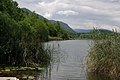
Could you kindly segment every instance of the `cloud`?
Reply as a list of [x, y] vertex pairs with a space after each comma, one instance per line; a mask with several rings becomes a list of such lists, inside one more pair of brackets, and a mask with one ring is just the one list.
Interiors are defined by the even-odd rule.
[[74, 15], [78, 15], [80, 13], [70, 10], [66, 10], [64, 11], [58, 11], [57, 14], [62, 15], [69, 16]]
[[50, 18], [52, 15], [49, 13], [45, 13], [43, 16], [47, 18]]
[[63, 21], [67, 23], [73, 28], [85, 28], [85, 29], [89, 28], [93, 28], [93, 26], [97, 26], [101, 28], [111, 29], [113, 28], [117, 28], [117, 30], [120, 26], [120, 0], [17, 0], [17, 3], [18, 1], [20, 7], [25, 7], [33, 11], [34, 11], [39, 14], [42, 15], [47, 18], [50, 19], [58, 20]]

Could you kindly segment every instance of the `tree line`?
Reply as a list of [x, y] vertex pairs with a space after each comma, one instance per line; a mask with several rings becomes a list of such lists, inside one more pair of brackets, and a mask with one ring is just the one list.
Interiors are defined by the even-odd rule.
[[52, 23], [48, 20], [44, 18], [40, 18], [40, 16], [34, 12], [30, 12], [26, 10], [24, 10], [18, 7], [18, 3], [12, 0], [0, 0], [0, 65], [1, 67], [6, 66], [45, 66], [49, 64], [51, 57], [50, 51], [48, 49], [44, 49], [44, 44], [41, 42], [50, 40], [49, 39], [49, 37], [60, 37], [63, 39], [69, 39], [68, 34], [69, 33], [62, 28], [61, 27], [58, 21], [55, 23], [54, 24]]

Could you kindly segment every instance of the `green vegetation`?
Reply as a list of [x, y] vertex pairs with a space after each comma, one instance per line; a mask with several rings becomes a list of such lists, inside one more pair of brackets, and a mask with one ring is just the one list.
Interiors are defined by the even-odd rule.
[[51, 53], [50, 49], [46, 48], [45, 47], [43, 41], [47, 41], [51, 39], [53, 37], [58, 37], [61, 39], [69, 39], [68, 32], [61, 28], [60, 24], [58, 21], [55, 23], [54, 24], [50, 22], [50, 21], [39, 15], [26, 9], [23, 9], [19, 8], [17, 2], [15, 2], [11, 0], [0, 0], [0, 66], [1, 68], [4, 67], [8, 66], [11, 67], [21, 66], [26, 67], [36, 67], [38, 66], [45, 67], [49, 65], [51, 58]]
[[95, 39], [93, 38], [97, 35], [94, 34], [97, 34], [95, 33], [100, 34], [101, 39], [102, 38], [106, 38], [106, 34], [108, 36], [115, 36], [113, 35], [118, 33], [116, 33], [108, 30], [102, 29], [96, 29], [98, 30], [94, 29], [92, 30], [89, 31], [91, 32], [82, 33], [78, 33], [78, 38], [81, 39]]
[[[58, 21], [50, 20], [47, 19], [42, 16], [35, 13], [34, 12], [35, 16], [36, 14], [40, 21], [41, 20], [43, 22], [45, 27], [46, 27], [47, 31], [45, 32], [48, 32], [48, 37], [49, 35], [48, 40], [55, 40], [54, 39], [54, 37], [58, 38], [57, 37], [62, 39], [63, 40], [67, 40], [71, 38], [74, 38], [76, 35], [76, 33], [70, 30], [72, 30], [67, 24], [63, 23], [65, 24], [63, 25], [62, 26], [63, 22]], [[22, 8], [22, 10], [25, 10], [23, 11], [30, 13], [34, 13], [29, 10], [25, 8]], [[66, 24], [67, 26], [67, 27], [66, 29]], [[53, 36], [53, 39], [52, 38]], [[57, 38], [57, 40], [58, 40], [58, 39]]]
[[120, 35], [114, 32], [110, 34], [106, 35], [108, 34], [102, 34], [104, 33], [96, 32], [98, 33], [94, 34], [94, 44], [89, 51], [88, 58], [87, 62], [88, 72], [91, 72], [104, 75], [111, 77], [109, 78], [119, 79], [120, 73]]

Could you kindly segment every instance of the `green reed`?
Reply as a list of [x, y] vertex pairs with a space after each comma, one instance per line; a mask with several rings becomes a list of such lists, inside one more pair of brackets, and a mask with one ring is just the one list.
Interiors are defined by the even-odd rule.
[[87, 68], [88, 72], [91, 72], [101, 74], [108, 76], [112, 78], [119, 78], [120, 74], [120, 34], [115, 32], [112, 32], [108, 34], [104, 34], [97, 31], [94, 35], [93, 38], [93, 43], [94, 41], [93, 47], [92, 45], [89, 51], [87, 62]]

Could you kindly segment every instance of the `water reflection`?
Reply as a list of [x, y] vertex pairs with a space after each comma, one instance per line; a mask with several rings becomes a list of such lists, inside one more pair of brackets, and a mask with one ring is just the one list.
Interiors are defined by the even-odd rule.
[[51, 78], [51, 80], [78, 80], [83, 79], [81, 80], [86, 80], [86, 72], [85, 67], [84, 63], [85, 65], [85, 61], [84, 58], [85, 60], [87, 50], [89, 45], [87, 44], [89, 43], [85, 43], [88, 41], [83, 42], [85, 41], [81, 41], [78, 40], [74, 41], [61, 41], [59, 42], [60, 48], [65, 56], [66, 53], [66, 57], [62, 59], [59, 60], [61, 60], [59, 64], [59, 68], [57, 64], [54, 65], [54, 67], [51, 72], [52, 73]]
[[[56, 43], [54, 44], [55, 43], [51, 43], [53, 44], [49, 43], [44, 44], [48, 47], [45, 48], [50, 48], [51, 54], [52, 52], [51, 56], [52, 58], [50, 62], [49, 66], [47, 66], [45, 70], [38, 71], [37, 69], [35, 70], [30, 71], [32, 70], [16, 70], [18, 71], [13, 70], [5, 71], [1, 72], [0, 70], [0, 77], [6, 77], [4, 76], [11, 77], [16, 77], [20, 79], [21, 80], [51, 80], [51, 74], [53, 73], [51, 73], [55, 65], [57, 65], [56, 69], [58, 72], [59, 66], [59, 64], [63, 61], [61, 60], [65, 60], [62, 58], [65, 58], [65, 55], [66, 55], [64, 51], [63, 53], [63, 50], [61, 50], [60, 45]], [[63, 54], [64, 54], [65, 54], [64, 56]]]
[[13, 72], [11, 76], [16, 76], [18, 77], [22, 79], [19, 80], [111, 80], [108, 77], [96, 74], [91, 73], [87, 73], [86, 70], [86, 58], [88, 51], [90, 47], [89, 44], [91, 44], [91, 41], [87, 40], [70, 40], [68, 41], [54, 41], [46, 43], [47, 47], [49, 45], [51, 49], [53, 54], [51, 56], [53, 57], [51, 61], [49, 66], [43, 71], [32, 71], [20, 72], [16, 72], [16, 75], [15, 74], [15, 72]]
[[[48, 80], [111, 80], [108, 77], [101, 75], [91, 73], [87, 73], [86, 70], [86, 57], [91, 44], [91, 41], [85, 40], [70, 40], [68, 41], [64, 41], [54, 42], [50, 42], [50, 44], [54, 44], [55, 42], [55, 45], [59, 44], [59, 50], [55, 50], [59, 52], [56, 52], [58, 57], [57, 56], [58, 60], [54, 63], [54, 67], [52, 63], [52, 69], [50, 69], [50, 75], [48, 76], [52, 76], [47, 79]], [[65, 57], [62, 57], [63, 56]]]

